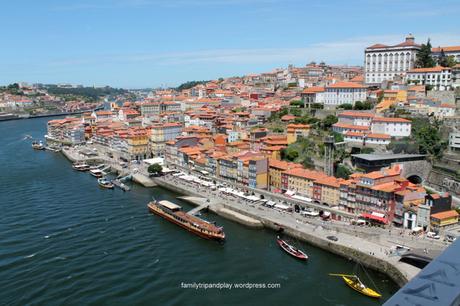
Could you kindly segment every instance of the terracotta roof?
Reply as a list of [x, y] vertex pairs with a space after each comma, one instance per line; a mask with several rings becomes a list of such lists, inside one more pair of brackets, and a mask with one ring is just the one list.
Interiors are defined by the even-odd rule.
[[284, 172], [287, 175], [294, 176], [304, 178], [310, 180], [315, 180], [326, 177], [328, 176], [323, 172], [316, 171], [299, 168], [293, 168], [295, 169], [291, 169]]
[[445, 52], [460, 52], [460, 46], [448, 46], [446, 47], [438, 47], [432, 48], [432, 52], [441, 52], [442, 49]]
[[312, 86], [314, 87], [309, 87], [304, 89], [302, 92], [302, 93], [307, 94], [322, 92], [326, 91], [325, 90], [325, 88], [320, 86]]
[[412, 121], [407, 119], [402, 118], [398, 118], [382, 117], [374, 117], [373, 120], [375, 122], [396, 122], [405, 123], [409, 123]]
[[460, 215], [454, 210], [448, 210], [450, 211], [446, 211], [437, 213], [431, 215], [431, 218], [439, 219], [440, 220], [445, 219], [458, 217]]
[[345, 111], [337, 115], [340, 117], [345, 117], [343, 116], [350, 117], [367, 118], [373, 118], [375, 115], [371, 113], [366, 112], [352, 111]]
[[353, 125], [349, 124], [339, 123], [340, 122], [333, 124], [333, 127], [344, 128], [344, 129], [361, 130], [366, 131], [370, 129], [370, 127], [368, 126]]
[[365, 89], [366, 87], [360, 84], [352, 82], [337, 82], [337, 83], [327, 86], [327, 88], [354, 88]]
[[290, 162], [277, 160], [273, 159], [269, 159], [269, 167], [277, 168], [278, 169], [285, 170], [295, 168], [303, 168], [302, 164]]
[[391, 139], [391, 136], [386, 134], [371, 133], [366, 135], [367, 138], [382, 139]]
[[415, 68], [408, 71], [408, 73], [422, 73], [437, 72], [441, 72], [444, 70], [448, 70], [452, 69], [448, 67], [436, 66], [437, 67], [423, 68]]

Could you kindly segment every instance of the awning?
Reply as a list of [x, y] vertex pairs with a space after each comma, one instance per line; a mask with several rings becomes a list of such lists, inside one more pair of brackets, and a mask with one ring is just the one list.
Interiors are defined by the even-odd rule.
[[361, 216], [362, 217], [366, 219], [368, 219], [378, 221], [382, 223], [387, 224], [388, 220], [386, 218], [378, 216], [374, 214], [362, 213]]

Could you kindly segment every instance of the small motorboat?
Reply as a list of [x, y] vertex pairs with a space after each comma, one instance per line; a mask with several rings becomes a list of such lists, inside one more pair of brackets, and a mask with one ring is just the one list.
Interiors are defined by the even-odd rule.
[[99, 178], [98, 181], [99, 186], [103, 188], [109, 189], [113, 189], [114, 188], [114, 184], [110, 181], [104, 178]]
[[286, 252], [297, 259], [306, 261], [308, 258], [308, 256], [302, 251], [289, 244], [278, 236], [277, 238], [277, 242], [280, 247]]
[[351, 288], [359, 292], [364, 295], [374, 298], [380, 298], [382, 294], [380, 294], [374, 290], [364, 285], [357, 275], [339, 274], [330, 274], [328, 275], [342, 277], [342, 278], [347, 285]]
[[91, 175], [97, 178], [99, 178], [103, 177], [104, 173], [102, 170], [98, 169], [90, 169], [89, 171]]
[[38, 141], [33, 141], [32, 144], [32, 148], [36, 150], [44, 150], [45, 148], [45, 147], [42, 141], [36, 142]]
[[76, 163], [72, 165], [72, 168], [78, 171], [83, 171], [81, 172], [88, 171], [90, 167], [88, 164], [84, 163]]
[[96, 165], [90, 166], [90, 170], [99, 169], [100, 169], [100, 170], [104, 168], [106, 166], [103, 164], [100, 164]]

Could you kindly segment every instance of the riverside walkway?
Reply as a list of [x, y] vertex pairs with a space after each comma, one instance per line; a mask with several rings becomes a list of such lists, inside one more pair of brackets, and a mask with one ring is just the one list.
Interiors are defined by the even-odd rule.
[[[350, 258], [351, 259], [362, 258], [364, 263], [383, 272], [389, 272], [380, 270], [377, 262], [383, 262], [389, 264], [399, 271], [400, 275], [395, 277], [394, 272], [391, 276], [400, 286], [414, 277], [421, 270], [413, 266], [399, 261], [400, 257], [393, 253], [392, 246], [394, 246], [394, 241], [390, 242], [381, 237], [375, 237], [371, 239], [364, 238], [360, 232], [366, 230], [360, 227], [360, 231], [353, 231], [353, 227], [349, 225], [345, 227], [339, 226], [337, 229], [335, 222], [327, 222], [309, 218], [305, 218], [296, 213], [280, 211], [260, 205], [246, 202], [233, 196], [227, 195], [217, 190], [213, 190], [204, 187], [200, 187], [193, 183], [185, 181], [170, 175], [164, 177], [156, 178], [157, 183], [162, 186], [161, 182], [164, 181], [169, 186], [180, 186], [181, 189], [187, 191], [191, 194], [202, 194], [203, 198], [208, 199], [210, 205], [215, 207], [220, 206], [226, 209], [240, 213], [261, 221], [266, 225], [271, 225], [276, 224], [282, 226], [290, 234], [333, 252]], [[333, 236], [338, 237], [338, 241], [331, 241], [326, 237]], [[358, 253], [349, 253], [349, 257], [344, 250], [353, 250]], [[376, 258], [377, 261], [372, 264], [365, 262]], [[343, 229], [348, 227], [348, 232]]]

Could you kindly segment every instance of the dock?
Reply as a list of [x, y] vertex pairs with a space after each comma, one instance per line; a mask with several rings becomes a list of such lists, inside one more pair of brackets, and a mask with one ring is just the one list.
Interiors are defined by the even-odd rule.
[[200, 211], [205, 209], [209, 209], [209, 203], [205, 203], [201, 205], [192, 209], [193, 210], [188, 211], [187, 214], [192, 215], [197, 215]]
[[112, 181], [113, 184], [118, 187], [124, 191], [130, 191], [130, 187], [121, 182], [120, 180], [116, 179]]

